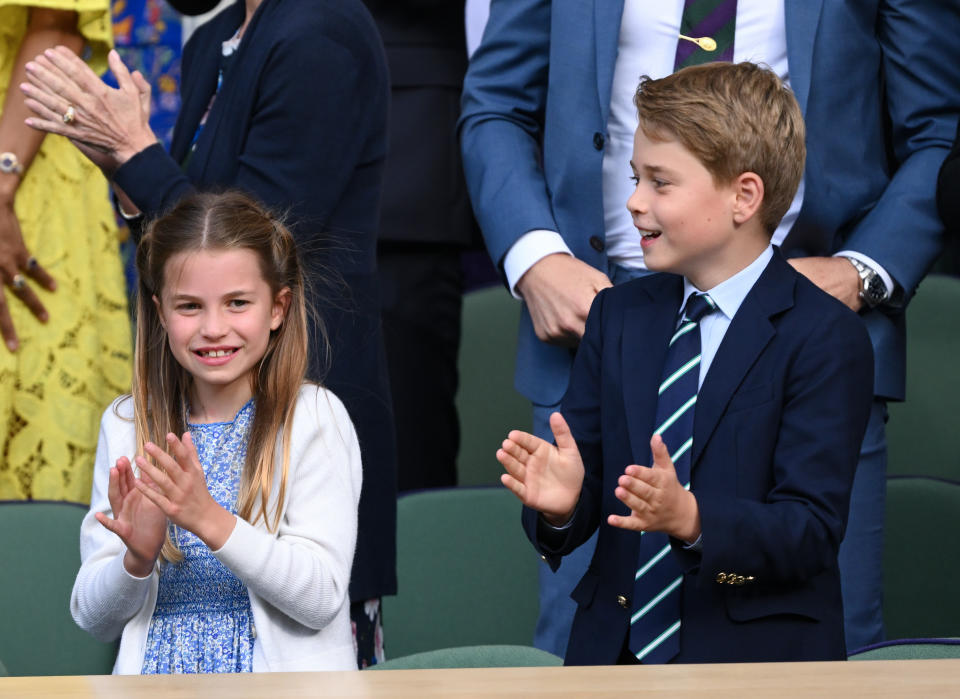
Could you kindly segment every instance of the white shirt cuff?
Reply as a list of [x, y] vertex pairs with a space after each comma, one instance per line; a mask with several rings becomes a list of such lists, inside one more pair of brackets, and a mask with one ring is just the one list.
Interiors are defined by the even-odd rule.
[[864, 264], [874, 270], [882, 279], [888, 291], [888, 299], [893, 296], [896, 286], [894, 281], [888, 272], [878, 263], [870, 257], [862, 253], [846, 250], [842, 250], [834, 254], [836, 256], [852, 258]]
[[535, 264], [544, 257], [551, 254], [560, 253], [571, 255], [573, 254], [558, 232], [542, 229], [528, 231], [513, 244], [504, 257], [503, 265], [510, 292], [516, 298], [522, 300], [516, 289], [516, 285], [522, 276]]

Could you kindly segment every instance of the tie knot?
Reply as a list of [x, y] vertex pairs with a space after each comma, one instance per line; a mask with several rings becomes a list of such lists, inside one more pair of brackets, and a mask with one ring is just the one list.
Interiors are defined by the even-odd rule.
[[684, 312], [684, 317], [693, 322], [698, 322], [705, 316], [716, 310], [716, 303], [706, 294], [697, 293], [690, 296], [686, 304]]

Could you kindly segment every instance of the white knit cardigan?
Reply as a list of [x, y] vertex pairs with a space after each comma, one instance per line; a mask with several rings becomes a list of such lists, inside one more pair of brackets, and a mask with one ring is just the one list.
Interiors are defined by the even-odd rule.
[[[359, 446], [353, 425], [341, 401], [331, 391], [306, 383], [299, 392], [293, 423], [290, 465], [282, 518], [275, 533], [268, 532], [262, 518], [255, 526], [239, 518], [227, 542], [213, 554], [247, 586], [256, 632], [253, 671], [349, 670], [357, 668], [349, 612], [348, 587], [357, 531], [357, 515], [362, 476]], [[134, 457], [135, 439], [131, 400], [120, 397], [102, 416], [90, 510], [81, 524], [81, 566], [71, 594], [71, 612], [78, 625], [103, 641], [121, 638], [114, 674], [138, 674], [142, 666], [148, 629], [157, 598], [158, 569], [144, 579], [131, 576], [122, 565], [125, 547], [120, 539], [97, 522], [93, 514], [100, 511], [112, 516], [107, 494], [109, 471], [120, 456]], [[270, 513], [275, 510], [278, 487], [276, 482], [271, 492]], [[278, 438], [277, 462], [281, 457]]]

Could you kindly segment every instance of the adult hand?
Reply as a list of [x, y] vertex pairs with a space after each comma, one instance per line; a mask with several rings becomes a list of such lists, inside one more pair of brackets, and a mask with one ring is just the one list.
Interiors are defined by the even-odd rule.
[[839, 300], [856, 312], [862, 308], [862, 300], [859, 295], [860, 287], [860, 278], [858, 272], [847, 259], [840, 257], [806, 257], [789, 259], [792, 266], [822, 290]]
[[150, 441], [145, 446], [145, 451], [156, 460], [156, 467], [142, 457], [137, 457], [137, 463], [143, 473], [147, 474], [151, 482], [141, 479], [136, 482], [136, 488], [160, 508], [169, 519], [182, 528], [194, 533], [212, 550], [217, 550], [225, 544], [236, 524], [236, 518], [215, 501], [207, 487], [204, 473], [190, 435], [187, 431], [180, 440], [175, 434], [167, 434], [167, 440], [171, 453], [167, 453]]
[[606, 275], [573, 256], [562, 253], [556, 253], [544, 257], [527, 270], [517, 283], [517, 289], [525, 301], [530, 312], [536, 334], [541, 341], [558, 345], [574, 347], [578, 345], [584, 331], [586, 319], [593, 299], [600, 290], [613, 285]]
[[136, 481], [128, 458], [122, 456], [109, 473], [108, 498], [113, 515], [112, 519], [101, 512], [95, 513], [95, 518], [106, 528], [121, 538], [127, 548], [123, 565], [129, 573], [137, 577], [147, 577], [153, 570], [166, 536], [167, 519], [163, 512], [141, 494], [135, 486]]
[[0, 286], [0, 334], [10, 351], [16, 351], [20, 346], [10, 311], [8, 297], [6, 291], [20, 299], [41, 322], [48, 322], [48, 312], [28, 282], [28, 277], [51, 292], [56, 289], [55, 281], [28, 251], [23, 240], [20, 227], [14, 211], [12, 202], [0, 203], [0, 277], [4, 286]]
[[567, 424], [558, 411], [550, 415], [550, 426], [556, 441], [556, 446], [531, 434], [515, 430], [510, 432], [495, 456], [508, 472], [500, 476], [502, 484], [512, 491], [525, 505], [542, 513], [547, 521], [556, 526], [566, 523], [572, 516], [580, 496], [584, 477], [584, 466], [577, 446]]
[[609, 515], [608, 525], [635, 531], [659, 531], [688, 542], [693, 542], [700, 534], [700, 524], [699, 509], [694, 495], [685, 489], [679, 481], [667, 448], [660, 435], [654, 435], [650, 443], [654, 460], [653, 467], [633, 465], [628, 466], [618, 480], [615, 496], [632, 510], [629, 516]]
[[36, 114], [25, 122], [33, 128], [67, 137], [109, 175], [132, 156], [157, 141], [149, 125], [149, 89], [142, 75], [130, 73], [114, 49], [108, 55], [108, 63], [118, 82], [118, 89], [111, 88], [98, 78], [85, 62], [64, 46], [47, 50], [25, 66], [29, 82], [19, 85], [26, 96], [25, 105]]

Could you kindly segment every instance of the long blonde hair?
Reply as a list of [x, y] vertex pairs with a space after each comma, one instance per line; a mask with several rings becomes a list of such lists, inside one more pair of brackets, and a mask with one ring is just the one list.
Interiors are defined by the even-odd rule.
[[[254, 524], [262, 517], [269, 531], [274, 531], [279, 523], [286, 490], [291, 446], [291, 431], [298, 392], [306, 374], [308, 350], [307, 309], [303, 276], [293, 237], [284, 225], [249, 196], [233, 190], [220, 193], [198, 193], [184, 198], [167, 213], [150, 224], [137, 250], [136, 261], [139, 277], [132, 395], [137, 451], [142, 454], [147, 440], [164, 447], [166, 433], [182, 434], [187, 428], [186, 400], [193, 378], [174, 358], [152, 297], [162, 298], [166, 262], [178, 253], [206, 250], [251, 250], [257, 257], [261, 273], [274, 298], [285, 288], [289, 289], [289, 302], [283, 322], [271, 335], [265, 353], [252, 377], [255, 409], [236, 507], [240, 517]], [[279, 434], [282, 458], [276, 509], [268, 516], [267, 508], [276, 474], [275, 451]], [[168, 534], [160, 555], [167, 561], [177, 561], [183, 557]]]

